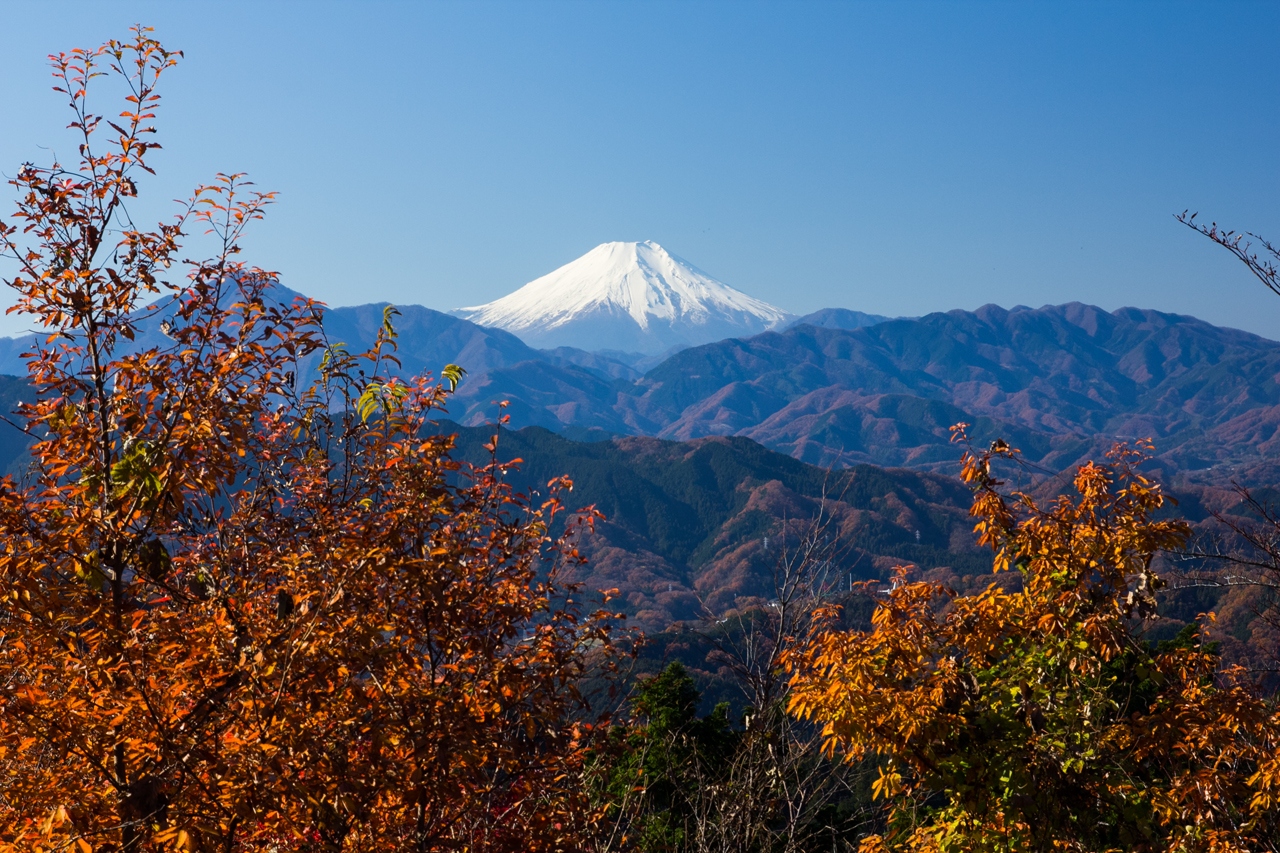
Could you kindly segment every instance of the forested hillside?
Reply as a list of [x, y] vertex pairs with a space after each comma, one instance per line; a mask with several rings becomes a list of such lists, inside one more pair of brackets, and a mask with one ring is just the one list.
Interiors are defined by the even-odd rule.
[[[501, 431], [498, 458], [523, 460], [510, 479], [520, 489], [540, 488], [553, 478], [565, 474], [573, 480], [572, 505], [597, 507], [605, 516], [584, 548], [589, 558], [582, 578], [591, 589], [618, 588], [634, 620], [648, 630], [663, 630], [673, 622], [717, 618], [730, 609], [763, 604], [776, 596], [771, 572], [782, 550], [795, 548], [800, 537], [825, 515], [823, 535], [830, 540], [830, 584], [841, 588], [868, 579], [887, 578], [893, 565], [905, 563], [968, 575], [989, 569], [989, 558], [976, 549], [969, 532], [967, 489], [954, 477], [864, 466], [833, 472], [808, 465], [743, 438], [707, 438], [685, 442], [632, 437], [586, 443], [572, 441], [541, 428]], [[460, 458], [483, 462], [492, 429], [460, 427], [458, 434]]]
[[975, 436], [987, 440], [1002, 434], [1042, 465], [1058, 471], [1118, 439], [1154, 438], [1160, 455], [1180, 471], [1221, 478], [1268, 459], [1280, 397], [1280, 344], [1243, 332], [1220, 328], [1186, 317], [1128, 308], [1112, 313], [1076, 304], [1038, 309], [985, 307], [976, 312], [953, 311], [911, 320], [895, 320], [852, 331], [799, 328], [742, 341], [728, 341], [679, 353], [647, 374], [635, 408], [660, 425], [659, 434], [672, 437], [724, 434], [746, 434], [769, 446], [819, 464], [847, 464], [860, 461], [938, 469], [950, 463], [947, 427], [961, 419], [973, 423]]

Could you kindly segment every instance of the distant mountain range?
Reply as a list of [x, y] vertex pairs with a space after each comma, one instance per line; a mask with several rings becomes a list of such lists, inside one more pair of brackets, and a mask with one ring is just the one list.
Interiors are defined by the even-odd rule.
[[[404, 371], [419, 374], [455, 361], [468, 369], [449, 415], [464, 424], [480, 424], [497, 417], [497, 401], [507, 400], [513, 424], [541, 426], [575, 438], [646, 434], [676, 440], [737, 435], [819, 466], [871, 464], [950, 472], [957, 454], [947, 428], [966, 421], [978, 442], [1004, 436], [1022, 449], [1030, 460], [1055, 471], [1097, 454], [1116, 439], [1153, 438], [1167, 468], [1206, 482], [1224, 482], [1251, 470], [1271, 470], [1280, 449], [1280, 343], [1185, 316], [1128, 308], [1112, 312], [1074, 302], [1060, 306], [949, 312], [889, 321], [839, 309], [819, 312], [786, 329], [684, 349], [663, 359], [564, 347], [538, 351], [512, 334], [418, 306], [402, 306], [396, 322]], [[327, 310], [324, 321], [329, 338], [357, 349], [370, 344], [381, 321], [383, 304]], [[18, 355], [31, 339], [0, 339], [0, 373], [26, 373]]]
[[[574, 437], [637, 434], [680, 440], [716, 435], [739, 435], [819, 466], [873, 464], [950, 471], [957, 454], [948, 431], [952, 423], [967, 422], [978, 442], [1005, 436], [1041, 466], [1057, 470], [1099, 454], [1115, 440], [1153, 438], [1167, 468], [1207, 481], [1224, 482], [1258, 466], [1269, 467], [1280, 448], [1280, 343], [1243, 332], [1214, 326], [1194, 318], [1139, 309], [1110, 312], [1083, 304], [1005, 310], [996, 306], [860, 325], [865, 315], [818, 312], [822, 328], [804, 321], [784, 330], [688, 348], [643, 369], [619, 354], [588, 353], [572, 348], [536, 351], [498, 330], [456, 325], [427, 309], [406, 310], [402, 350], [425, 368], [456, 359], [473, 371], [459, 391], [454, 417], [471, 425], [494, 417], [496, 400], [507, 399], [514, 423], [542, 426]], [[330, 311], [336, 324], [363, 310], [368, 338], [379, 306]], [[426, 338], [411, 333], [411, 323], [433, 331]], [[348, 336], [364, 341], [354, 327]]]
[[784, 333], [714, 344], [681, 352], [647, 373], [637, 384], [638, 393], [617, 404], [656, 434], [677, 439], [710, 434], [745, 435], [796, 457], [824, 465], [866, 462], [934, 469], [952, 464], [955, 450], [947, 446], [947, 427], [958, 421], [970, 422], [976, 439], [1009, 438], [1042, 465], [1059, 471], [1118, 439], [1153, 438], [1169, 465], [1220, 479], [1275, 458], [1280, 418], [1280, 343], [1184, 316], [1127, 308], [1113, 312], [1077, 303], [1036, 309], [987, 306], [975, 312], [957, 311], [886, 322], [853, 331], [797, 326]]

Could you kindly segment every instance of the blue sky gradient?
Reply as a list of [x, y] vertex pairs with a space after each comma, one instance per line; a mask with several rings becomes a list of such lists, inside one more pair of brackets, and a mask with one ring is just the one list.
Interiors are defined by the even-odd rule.
[[280, 201], [247, 241], [248, 260], [281, 271], [285, 284], [336, 305], [386, 300], [445, 309], [489, 301], [609, 240], [653, 240], [735, 287], [797, 313], [832, 305], [897, 316], [976, 306], [1083, 302], [1173, 310], [1280, 339], [1280, 304], [1235, 261], [1172, 220], [1183, 209], [1280, 240], [1280, 3], [446, 3], [194, 3], [5, 4], [0, 39], [0, 172], [71, 149], [60, 102], [50, 90], [44, 54], [123, 35], [138, 20], [187, 55], [166, 85], [159, 176], [143, 187], [149, 216], [217, 171], [247, 171], [262, 188], [280, 190]]

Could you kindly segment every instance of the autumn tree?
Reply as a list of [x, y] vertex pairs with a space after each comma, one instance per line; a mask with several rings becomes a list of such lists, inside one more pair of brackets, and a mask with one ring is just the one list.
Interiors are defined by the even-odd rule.
[[[19, 413], [36, 441], [27, 477], [0, 487], [0, 851], [568, 850], [588, 819], [578, 785], [583, 747], [575, 682], [609, 640], [603, 615], [578, 616], [577, 592], [559, 583], [560, 568], [576, 561], [573, 524], [558, 524], [557, 482], [540, 503], [512, 492], [497, 461], [469, 470], [450, 460], [451, 439], [427, 429], [462, 374], [447, 366], [441, 382], [398, 379], [392, 311], [370, 352], [351, 354], [324, 339], [320, 304], [279, 298], [274, 275], [239, 260], [242, 233], [273, 200], [233, 174], [198, 189], [173, 220], [145, 231], [129, 215], [157, 150], [158, 83], [180, 58], [139, 27], [128, 40], [51, 57], [57, 89], [71, 106], [76, 160], [18, 170], [16, 212], [0, 224], [0, 245], [13, 271], [4, 279], [41, 331], [27, 358], [36, 400]], [[94, 112], [89, 95], [110, 82], [124, 86], [124, 111], [110, 119]], [[213, 246], [206, 261], [183, 261], [201, 243]]]
[[1136, 449], [1117, 448], [1105, 464], [1085, 464], [1075, 473], [1074, 492], [1041, 506], [1026, 494], [1005, 491], [992, 463], [1016, 459], [1016, 453], [999, 441], [989, 451], [965, 453], [963, 476], [976, 492], [972, 509], [980, 542], [994, 549], [995, 582], [978, 595], [958, 596], [939, 584], [910, 580], [905, 574], [876, 609], [870, 631], [827, 631], [788, 660], [793, 673], [790, 710], [822, 725], [828, 750], [852, 760], [875, 758], [882, 769], [873, 790], [892, 807], [888, 832], [864, 840], [861, 849], [935, 851], [1276, 850], [1280, 834], [1278, 736], [1275, 709], [1257, 696], [1238, 671], [1221, 672], [1204, 624], [1175, 641], [1156, 648], [1135, 637], [1134, 624], [1154, 606], [1154, 561], [1160, 549], [1177, 548], [1189, 533], [1185, 524], [1164, 514], [1165, 496], [1136, 469], [1143, 457]]

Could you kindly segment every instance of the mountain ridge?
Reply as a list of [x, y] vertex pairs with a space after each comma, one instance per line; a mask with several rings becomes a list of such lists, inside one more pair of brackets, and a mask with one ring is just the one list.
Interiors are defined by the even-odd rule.
[[[396, 321], [404, 373], [438, 372], [445, 363], [461, 363], [469, 373], [452, 399], [450, 417], [468, 426], [495, 420], [504, 399], [513, 422], [586, 439], [622, 435], [650, 435], [675, 440], [738, 435], [818, 466], [881, 465], [945, 471], [955, 458], [948, 427], [968, 421], [975, 442], [1004, 437], [1024, 450], [1029, 460], [1056, 471], [1101, 455], [1112, 441], [1154, 438], [1164, 470], [1207, 482], [1226, 482], [1251, 471], [1275, 470], [1280, 453], [1280, 342], [1180, 315], [1130, 307], [1111, 312], [1079, 303], [1038, 308], [993, 306], [887, 320], [849, 330], [799, 323], [789, 328], [682, 349], [651, 367], [630, 354], [589, 352], [572, 347], [537, 350], [511, 334], [419, 306], [403, 306]], [[325, 310], [329, 338], [356, 350], [371, 344], [386, 303]], [[16, 354], [31, 338], [0, 340], [0, 372], [26, 373]], [[144, 329], [139, 345], [168, 344], [158, 332]]]
[[648, 408], [669, 414], [660, 436], [684, 439], [706, 434], [741, 434], [819, 464], [933, 465], [937, 461], [920, 457], [923, 448], [945, 449], [950, 438], [944, 426], [927, 425], [931, 440], [913, 445], [894, 431], [903, 421], [868, 423], [873, 402], [894, 396], [918, 400], [916, 415], [946, 403], [972, 423], [983, 417], [993, 429], [1021, 431], [1031, 444], [1042, 444], [1040, 462], [1063, 468], [1114, 439], [1155, 438], [1161, 451], [1182, 450], [1170, 463], [1193, 468], [1217, 464], [1243, 465], [1261, 462], [1264, 448], [1218, 447], [1206, 430], [1227, 429], [1239, 418], [1259, 419], [1259, 411], [1280, 405], [1280, 343], [1179, 315], [1126, 307], [1112, 312], [1076, 303], [1037, 309], [985, 306], [973, 312], [953, 311], [847, 331], [805, 327], [683, 351], [644, 376]]

